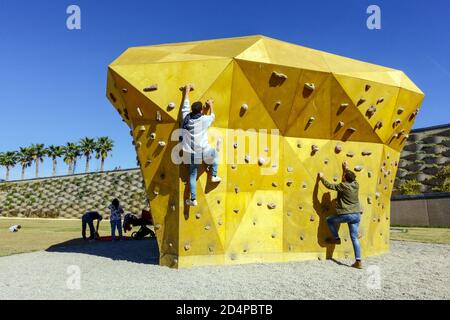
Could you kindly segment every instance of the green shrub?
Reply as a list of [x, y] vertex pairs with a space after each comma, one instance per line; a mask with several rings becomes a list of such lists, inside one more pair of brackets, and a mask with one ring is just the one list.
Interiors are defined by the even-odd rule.
[[413, 180], [406, 180], [401, 183], [399, 187], [399, 192], [404, 195], [416, 195], [422, 193], [420, 192], [421, 184], [415, 179], [411, 179]]
[[439, 186], [433, 188], [433, 191], [438, 192], [450, 192], [450, 165], [445, 165], [447, 166], [442, 167], [440, 171], [436, 174], [436, 178], [440, 181]]

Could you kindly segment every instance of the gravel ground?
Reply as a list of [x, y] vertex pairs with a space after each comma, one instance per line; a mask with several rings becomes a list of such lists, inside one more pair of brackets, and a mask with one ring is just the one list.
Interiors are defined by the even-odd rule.
[[[357, 270], [347, 266], [353, 261], [311, 261], [281, 264], [260, 264], [220, 267], [201, 267], [189, 269], [174, 270], [156, 265], [157, 259], [156, 255], [150, 256], [149, 252], [156, 253], [156, 244], [151, 240], [139, 242], [130, 241], [111, 243], [98, 243], [54, 248], [46, 251], [18, 255], [0, 258], [0, 299], [227, 299], [410, 299], [450, 299], [450, 246], [407, 242], [391, 241], [391, 253], [367, 259], [364, 270]], [[79, 290], [71, 275], [77, 269], [70, 269], [72, 265], [78, 266], [81, 271], [81, 280]], [[377, 273], [380, 279], [377, 283]]]

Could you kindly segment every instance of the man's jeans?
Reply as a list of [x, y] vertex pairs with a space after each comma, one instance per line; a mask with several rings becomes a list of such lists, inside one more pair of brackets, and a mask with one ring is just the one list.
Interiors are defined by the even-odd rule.
[[89, 225], [90, 233], [90, 239], [94, 239], [95, 237], [95, 228], [93, 222], [93, 220], [83, 216], [82, 219], [82, 235], [83, 239], [86, 239], [86, 226]]
[[189, 166], [189, 173], [190, 177], [189, 180], [190, 186], [191, 200], [196, 200], [196, 183], [197, 179], [198, 169], [201, 163], [204, 162], [211, 165], [211, 172], [212, 176], [217, 176], [218, 168], [218, 154], [216, 150], [212, 148], [198, 156], [191, 153], [191, 162]]
[[361, 260], [361, 256], [359, 238], [358, 238], [360, 219], [361, 221], [361, 213], [353, 213], [349, 214], [344, 214], [329, 216], [326, 220], [329, 228], [332, 234], [335, 239], [339, 239], [338, 230], [337, 232], [336, 224], [347, 223], [349, 228], [351, 240], [353, 245], [356, 260]]
[[122, 239], [122, 225], [121, 220], [111, 220], [110, 222], [111, 226], [111, 230], [112, 240], [115, 240], [115, 232], [116, 228], [117, 228], [119, 235], [119, 239]]

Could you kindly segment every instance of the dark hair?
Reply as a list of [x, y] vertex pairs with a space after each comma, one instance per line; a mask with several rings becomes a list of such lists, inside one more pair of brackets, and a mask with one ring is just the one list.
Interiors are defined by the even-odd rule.
[[192, 113], [194, 114], [198, 114], [202, 112], [203, 106], [201, 102], [199, 101], [193, 103], [191, 109], [192, 107]]
[[350, 183], [355, 181], [356, 180], [356, 176], [355, 173], [349, 170], [347, 170], [345, 174], [345, 180]]
[[114, 199], [112, 202], [112, 205], [117, 208], [119, 207], [120, 203], [118, 199]]

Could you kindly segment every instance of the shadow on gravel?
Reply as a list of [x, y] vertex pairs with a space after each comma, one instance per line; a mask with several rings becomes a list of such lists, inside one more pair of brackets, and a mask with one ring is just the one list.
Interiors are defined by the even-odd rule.
[[147, 238], [143, 240], [137, 240], [117, 241], [113, 242], [109, 241], [97, 241], [91, 242], [80, 239], [73, 239], [50, 247], [45, 251], [49, 252], [72, 253], [78, 253], [103, 257], [109, 258], [113, 260], [121, 260], [135, 263], [150, 264], [159, 264], [159, 252], [156, 239], [152, 238]]

